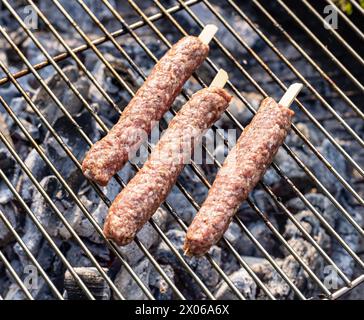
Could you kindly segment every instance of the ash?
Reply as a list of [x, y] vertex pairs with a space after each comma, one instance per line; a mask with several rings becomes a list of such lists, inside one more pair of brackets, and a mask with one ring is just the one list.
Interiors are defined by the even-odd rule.
[[[148, 299], [127, 270], [113, 254], [80, 208], [5, 109], [0, 108], [0, 128], [52, 202], [85, 244], [124, 296], [129, 299]], [[4, 144], [0, 144], [0, 167], [27, 205], [86, 284], [98, 299], [118, 299], [54, 210], [19, 165]], [[17, 89], [8, 83], [0, 87], [0, 94], [98, 224], [102, 227], [109, 204], [121, 189], [120, 184], [114, 179], [102, 191], [106, 198], [102, 199]], [[52, 67], [45, 67], [39, 73], [79, 126], [74, 126], [32, 74], [21, 77], [18, 81], [48, 122], [77, 160], [81, 162], [89, 146], [79, 132], [80, 127], [93, 143], [105, 135], [91, 114]], [[84, 295], [63, 263], [4, 181], [0, 179], [0, 208], [31, 252], [66, 299], [85, 299]], [[359, 269], [352, 258], [274, 169], [270, 167], [263, 180], [307, 232], [350, 279], [358, 275]], [[257, 213], [245, 202], [238, 211], [237, 216], [299, 290], [307, 297], [316, 297], [322, 291]], [[362, 252], [363, 247], [358, 234], [335, 206], [285, 151], [282, 147], [274, 160], [282, 172], [292, 180], [313, 206], [355, 252]], [[324, 282], [330, 270], [330, 265], [262, 187], [258, 185], [249, 197], [253, 202], [311, 270]], [[237, 253], [277, 299], [297, 299], [296, 294], [237, 223], [233, 222], [224, 236], [234, 247]], [[162, 270], [187, 299], [206, 299], [205, 293], [149, 222], [138, 234], [138, 238], [159, 264]], [[286, 140], [287, 144], [357, 222], [363, 224], [363, 209], [297, 135], [292, 132]], [[364, 194], [363, 184], [342, 155], [309, 119], [295, 106], [296, 115], [294, 121], [297, 126], [346, 181], [357, 187], [360, 196]], [[220, 241], [208, 254], [229, 277], [238, 290], [248, 299], [267, 299], [265, 293], [224, 242]], [[135, 242], [118, 250], [157, 300], [176, 299], [174, 291]], [[116, 122], [119, 116], [72, 58], [59, 62], [59, 66], [96, 113], [109, 128]], [[244, 67], [273, 97], [278, 99], [282, 93], [269, 77], [212, 14], [200, 4], [193, 9], [204, 22], [215, 23], [220, 26], [218, 37]], [[216, 6], [219, 11], [252, 48], [258, 52], [282, 81], [288, 84], [295, 80], [294, 75], [240, 17], [230, 16], [228, 8]], [[359, 164], [364, 164], [364, 154], [351, 138], [308, 91], [304, 89], [300, 100]], [[77, 55], [122, 111], [131, 96], [90, 49]], [[347, 111], [341, 100], [334, 96], [329, 86], [283, 38], [273, 35], [273, 40], [306, 78], [312, 81], [340, 114]], [[185, 257], [185, 261], [211, 292], [219, 299], [236, 299], [236, 295], [206, 257], [194, 258]], [[0, 248], [20, 277], [25, 278], [24, 270], [32, 263], [9, 229], [0, 221]], [[255, 109], [263, 98], [251, 84], [228, 60], [216, 46], [212, 44], [211, 59], [229, 71], [231, 80]], [[32, 64], [43, 61], [44, 57], [36, 46], [25, 34], [8, 11], [4, 7], [0, 14], [1, 23]], [[134, 92], [144, 81], [112, 43], [107, 42], [97, 47]], [[183, 256], [184, 231], [168, 209], [162, 206], [152, 218], [179, 253]], [[35, 2], [71, 47], [81, 46], [85, 42], [53, 5], [40, 0]], [[176, 185], [167, 199], [177, 216], [188, 226], [197, 211]], [[133, 60], [148, 75], [154, 63], [133, 38], [127, 34], [117, 39]], [[200, 205], [205, 198], [208, 190], [189, 165], [178, 180]], [[60, 1], [92, 40], [103, 35], [74, 1]], [[6, 299], [25, 299], [24, 295], [0, 261], [0, 295]], [[2, 61], [13, 72], [23, 69], [25, 65], [4, 38], [0, 38], [0, 56]], [[111, 31], [123, 27], [100, 2], [87, 0], [86, 4]], [[52, 56], [64, 49], [40, 20], [38, 29], [33, 32]], [[156, 57], [160, 58], [167, 49], [150, 28], [144, 27], [137, 32]], [[244, 126], [252, 119], [252, 114], [236, 96], [229, 109]], [[29, 290], [36, 299], [55, 299], [43, 278], [39, 276], [37, 286]], [[117, 1], [109, 1], [129, 22], [138, 20], [133, 9]], [[199, 30], [187, 14], [182, 12], [175, 15], [182, 26], [192, 34], [198, 34]], [[172, 43], [181, 36], [166, 23], [156, 22], [157, 26]], [[135, 168], [128, 163], [117, 175], [126, 183], [135, 175]], [[364, 132], [363, 121], [346, 114], [349, 123], [361, 136]], [[198, 72], [207, 83], [213, 78], [214, 74], [206, 63]], [[216, 167], [207, 164], [200, 167], [211, 183], [216, 173]], [[222, 129], [236, 128], [232, 121], [224, 115], [216, 125]], [[200, 88], [197, 82], [191, 79], [185, 87], [189, 95]], [[159, 11], [149, 3], [144, 9], [148, 15]], [[21, 15], [24, 1], [13, 1], [14, 6]], [[178, 109], [185, 101], [181, 95], [174, 104]], [[227, 149], [219, 148], [215, 155], [226, 155]], [[162, 126], [170, 120], [171, 114], [167, 113]], [[341, 278], [337, 277], [337, 288], [343, 285]], [[364, 298], [359, 290], [352, 297]]]

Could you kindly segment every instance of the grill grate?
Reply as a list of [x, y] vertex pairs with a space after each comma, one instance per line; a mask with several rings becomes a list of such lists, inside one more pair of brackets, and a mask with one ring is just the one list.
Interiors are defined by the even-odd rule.
[[[157, 13], [149, 15], [133, 0], [127, 1], [140, 20], [131, 24], [106, 0], [99, 0], [123, 27], [112, 32], [103, 25], [83, 0], [76, 1], [84, 11], [104, 35], [94, 40], [86, 34], [58, 0], [51, 1], [66, 20], [83, 40], [85, 44], [72, 49], [44, 14], [32, 0], [25, 1], [37, 12], [40, 19], [65, 51], [53, 56], [45, 48], [7, 0], [3, 0], [3, 6], [19, 24], [20, 28], [42, 53], [46, 59], [33, 66], [6, 28], [0, 27], [0, 33], [27, 68], [14, 73], [1, 61], [0, 66], [6, 75], [0, 81], [0, 86], [12, 84], [79, 170], [81, 166], [80, 161], [49, 122], [22, 87], [21, 79], [31, 73], [88, 145], [92, 145], [92, 140], [78, 123], [42, 77], [39, 72], [51, 66], [88, 111], [102, 130], [107, 133], [109, 128], [76, 86], [71, 82], [60, 66], [61, 62], [72, 59], [107, 102], [118, 113], [122, 113], [119, 107], [81, 60], [79, 55], [90, 49], [132, 98], [135, 91], [108, 60], [98, 47], [105, 43], [111, 43], [142, 79], [147, 78], [142, 67], [135, 62], [117, 39], [126, 35], [131, 36], [150, 59], [155, 62], [159, 60], [138, 34], [139, 29], [146, 29], [168, 49], [172, 44], [158, 26], [157, 22], [164, 21], [170, 25], [182, 36], [190, 33], [178, 21], [177, 13], [183, 13], [201, 30], [205, 24], [194, 9], [196, 5], [201, 6], [218, 21], [279, 88], [283, 92], [287, 89], [286, 85], [259, 53], [247, 43], [226, 17], [222, 16], [213, 3], [205, 0], [176, 1], [175, 5], [170, 7], [157, 0], [153, 0], [150, 4]], [[334, 290], [327, 289], [323, 280], [292, 246], [251, 197], [247, 201], [248, 205], [262, 220], [270, 231], [306, 272], [306, 280], [314, 283], [325, 298], [337, 299], [364, 281], [364, 274], [352, 279], [338, 266], [268, 184], [261, 182], [260, 186], [279, 210], [291, 221], [315, 250], [336, 272], [343, 282], [341, 287]], [[0, 97], [0, 101], [5, 110], [43, 160], [60, 183], [103, 240], [105, 244], [148, 298], [155, 299], [152, 293], [115, 244], [104, 238], [101, 227], [88, 209], [57, 169], [38, 142], [31, 135], [4, 97]], [[314, 99], [321, 103], [327, 115], [335, 119], [360, 147], [364, 146], [363, 139], [329, 101], [294, 65], [262, 29], [232, 0], [225, 0], [226, 4], [238, 18], [244, 20], [263, 42], [305, 86]], [[4, 134], [0, 131], [0, 139], [50, 207], [103, 278], [118, 299], [125, 298], [85, 243], [55, 204]], [[354, 103], [349, 94], [333, 81], [331, 75], [322, 68], [278, 21], [263, 1], [251, 0], [254, 7], [303, 58], [322, 78], [358, 118], [364, 119], [363, 111]], [[277, 164], [273, 163], [272, 168], [315, 217], [332, 238], [336, 240], [362, 270], [364, 266], [362, 258], [356, 253], [294, 182], [284, 172]], [[290, 6], [282, 0], [278, 0], [277, 4], [313, 42], [351, 83], [350, 90], [363, 92], [363, 85], [358, 78], [306, 25]], [[0, 176], [25, 212], [31, 219], [89, 299], [95, 298], [65, 256], [1, 168]], [[304, 162], [296, 152], [284, 143], [283, 149], [352, 226], [360, 237], [364, 239], [363, 229], [346, 208]], [[293, 125], [292, 131], [338, 181], [349, 194], [363, 207], [364, 201], [360, 194], [305, 135], [297, 126]], [[237, 215], [234, 221], [291, 289], [297, 298], [310, 299], [297, 286], [295, 279], [290, 278], [277, 262], [277, 258], [269, 253]], [[300, 99], [295, 99], [297, 107], [343, 156], [347, 164], [363, 178], [364, 171], [360, 165]], [[215, 296], [163, 231], [153, 217], [149, 222], [165, 244], [173, 253], [183, 269], [190, 275], [207, 298], [215, 300]], [[213, 42], [213, 50], [220, 52], [222, 57], [263, 97], [270, 95], [249, 72], [239, 58], [234, 56], [217, 36]], [[36, 268], [56, 298], [63, 299], [62, 294], [27, 247], [4, 213], [0, 210], [0, 217]], [[245, 259], [240, 254], [228, 238], [224, 237], [222, 241], [226, 249], [247, 272], [254, 281], [264, 297], [270, 299], [277, 298]], [[179, 299], [185, 299], [185, 295], [165, 271], [150, 251], [140, 240], [136, 238], [135, 243]], [[239, 299], [246, 299], [237, 286], [211, 255], [207, 254], [206, 259]], [[0, 250], [0, 259], [28, 299], [33, 299], [31, 294], [4, 254]], [[332, 35], [359, 65], [364, 65], [363, 59], [337, 31], [330, 30]], [[253, 115], [257, 111], [241, 92], [241, 88], [229, 80], [227, 87], [236, 99], [240, 100]], [[163, 206], [185, 232], [188, 228], [172, 204], [166, 201]], [[192, 162], [189, 167], [202, 184], [209, 189], [211, 185], [205, 174], [197, 164]], [[199, 204], [181, 182], [177, 182], [177, 188], [195, 209], [199, 210]], [[318, 12], [307, 0], [301, 0], [301, 4], [322, 24], [323, 19]], [[101, 188], [89, 181], [91, 186], [106, 205], [110, 207], [110, 200]], [[363, 37], [363, 31], [340, 13], [343, 20], [359, 37]], [[228, 110], [226, 114], [236, 128], [243, 130], [245, 126]], [[209, 57], [205, 64], [215, 73], [220, 67], [220, 63]], [[204, 88], [207, 83], [200, 74], [194, 74], [194, 80]], [[212, 157], [216, 168], [222, 165], [204, 145], [207, 155]], [[126, 184], [121, 177], [115, 176], [116, 181], [122, 188]], [[228, 141], [215, 126], [215, 130], [227, 145]], [[181, 95], [185, 101], [190, 96], [185, 89]], [[360, 7], [353, 1], [354, 7], [362, 14]], [[139, 170], [139, 166], [132, 164], [135, 171]], [[171, 114], [175, 114], [177, 109], [172, 107]]]

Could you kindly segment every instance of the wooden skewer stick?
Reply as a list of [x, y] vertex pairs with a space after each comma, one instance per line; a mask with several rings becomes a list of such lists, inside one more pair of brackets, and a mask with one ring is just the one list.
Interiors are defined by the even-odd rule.
[[209, 44], [209, 43], [217, 32], [218, 28], [216, 25], [212, 24], [207, 24], [209, 25], [206, 25], [200, 34], [198, 38], [205, 44]]
[[210, 85], [210, 87], [214, 87], [223, 88], [228, 80], [228, 75], [226, 71], [220, 68], [218, 72], [212, 81]]
[[289, 108], [303, 87], [303, 84], [299, 83], [293, 83], [288, 89], [279, 102], [279, 105]]

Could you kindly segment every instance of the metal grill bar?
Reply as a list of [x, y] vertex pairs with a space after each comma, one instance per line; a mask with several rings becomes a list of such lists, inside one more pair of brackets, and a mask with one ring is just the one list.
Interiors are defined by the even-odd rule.
[[15, 229], [2, 211], [0, 209], [0, 218], [4, 224], [10, 231], [24, 251], [33, 264], [41, 274], [41, 275], [45, 281], [46, 281], [54, 295], [60, 300], [64, 300], [63, 297], [48, 276], [29, 249], [27, 247]]
[[[357, 224], [350, 216], [346, 211], [335, 199], [327, 190], [316, 178], [312, 173], [297, 157], [294, 157], [294, 159], [297, 163], [315, 182], [323, 191], [330, 199], [330, 200], [334, 201], [335, 206], [344, 214], [358, 231], [359, 233], [363, 232], [360, 227]], [[244, 99], [236, 88], [229, 82], [228, 83], [228, 84], [235, 94], [248, 106], [249, 110], [255, 113], [255, 111], [253, 107]], [[231, 118], [236, 125], [240, 128], [243, 129], [240, 123], [237, 122], [235, 118]], [[288, 148], [288, 151], [291, 156], [294, 155], [292, 151], [284, 144], [283, 147], [287, 149]], [[211, 60], [207, 59], [207, 60], [214, 68], [215, 70], [219, 69], [212, 63], [211, 64]], [[360, 171], [362, 169], [358, 166]], [[230, 117], [230, 115], [228, 112], [228, 116]]]
[[[353, 57], [355, 57], [358, 62], [363, 66], [364, 66], [364, 59], [354, 50], [338, 32], [333, 28], [329, 28], [328, 31], [332, 34], [333, 34], [340, 44], [344, 46], [350, 53]], [[324, 26], [325, 21], [314, 8], [311, 4], [306, 1], [308, 0], [301, 0], [304, 4], [317, 19], [321, 21]]]
[[[53, 250], [55, 251], [74, 278], [77, 283], [81, 288], [89, 299], [94, 300], [93, 296], [77, 273], [75, 271], [66, 258], [60, 250], [39, 221], [34, 214], [29, 208], [11, 183], [6, 176], [4, 172], [0, 168], [0, 177], [3, 179], [7, 186], [14, 195], [31, 219], [33, 223], [34, 223], [45, 238], [52, 247]], [[0, 131], [0, 137], [6, 139]]]
[[[141, 10], [138, 10], [138, 13], [141, 13]], [[168, 45], [168, 44], [167, 43], [167, 45]]]
[[[142, 70], [132, 61], [130, 57], [125, 51], [115, 40], [112, 36], [107, 30], [100, 22], [97, 18], [89, 9], [84, 3], [83, 1], [78, 1], [81, 6], [92, 19], [106, 35], [115, 46], [123, 55], [127, 60], [144, 80], [146, 79], [146, 76]], [[129, 29], [128, 31], [139, 44], [148, 52], [154, 61], [157, 61], [157, 59], [149, 50], [140, 39], [133, 31]], [[109, 4], [110, 3], [105, 3], [114, 16], [124, 25], [127, 30], [128, 27], [121, 17]], [[234, 292], [241, 298], [244, 298], [236, 288], [227, 277], [224, 273], [220, 273], [224, 279], [224, 280], [228, 282], [230, 287], [232, 287]], [[167, 239], [163, 233], [158, 232], [162, 238]], [[183, 94], [186, 99], [188, 99], [187, 95], [183, 90]], [[172, 107], [171, 111], [174, 116], [176, 113]], [[178, 252], [172, 246], [174, 252]], [[152, 221], [151, 224], [157, 226]], [[193, 168], [196, 168], [195, 164]], [[185, 264], [182, 258], [181, 260]], [[189, 268], [189, 271], [193, 270]], [[177, 185], [180, 187], [178, 182]], [[197, 278], [199, 281], [201, 280]]]
[[[72, 18], [68, 15], [66, 16], [67, 20], [69, 20], [71, 22]], [[85, 40], [88, 41], [89, 41], [89, 40], [85, 34], [83, 34]], [[111, 68], [112, 70], [112, 66], [108, 64], [105, 65], [110, 69]], [[216, 270], [220, 273], [223, 271], [220, 269], [218, 270]], [[62, 9], [62, 13], [64, 13], [64, 9]], [[75, 21], [73, 24], [72, 22], [72, 24], [76, 25]], [[236, 291], [236, 288], [234, 288], [234, 291]], [[130, 89], [129, 92], [132, 92]], [[138, 167], [136, 167], [137, 169], [138, 171]], [[61, 7], [58, 8], [61, 9]], [[95, 49], [97, 50], [96, 47]], [[115, 74], [115, 71], [114, 72]]]
[[[307, 54], [293, 39], [291, 44], [295, 43], [294, 47], [301, 53], [320, 74], [344, 100], [360, 117], [364, 119], [364, 114], [348, 97], [335, 83]], [[209, 9], [214, 12], [214, 13], [224, 25], [233, 35], [237, 39], [239, 43], [243, 45], [245, 49], [249, 51], [251, 54], [259, 63], [272, 77], [275, 82], [280, 83], [281, 81], [271, 70], [249, 46], [245, 42], [237, 33], [215, 9], [206, 1], [203, 1]], [[252, 23], [248, 16], [244, 14], [240, 8], [231, 0], [228, 0], [229, 4], [244, 18], [256, 33], [257, 31], [257, 26]], [[284, 30], [280, 26], [277, 22], [275, 25], [283, 31], [281, 32], [286, 34]], [[282, 88], [284, 86], [280, 85]]]
[[[283, 206], [283, 209], [289, 214], [290, 214], [288, 210]], [[358, 261], [362, 264], [362, 262], [358, 257], [357, 260]], [[323, 217], [322, 220], [324, 220]], [[333, 230], [332, 227], [331, 229]], [[140, 11], [139, 10], [139, 12], [140, 12]], [[189, 11], [188, 10], [188, 12], [189, 12]], [[265, 186], [265, 188], [266, 188], [266, 187]], [[307, 203], [307, 200], [306, 201]], [[282, 205], [281, 204], [281, 206], [282, 206]], [[313, 207], [312, 206], [312, 208], [313, 208]], [[355, 255], [355, 254], [354, 253], [354, 255]]]
[[[235, 251], [234, 253], [233, 251], [234, 257], [235, 255], [238, 260], [241, 260], [240, 255], [239, 257]], [[253, 277], [255, 277], [259, 284], [259, 280], [250, 270], [250, 274], [251, 273]], [[233, 291], [239, 293], [236, 290], [235, 286], [233, 289]], [[178, 182], [177, 185], [180, 189], [182, 187], [180, 186]], [[268, 294], [268, 290], [266, 289], [263, 290]], [[222, 270], [220, 269], [221, 270], [216, 270], [220, 273], [220, 275]], [[226, 279], [226, 278], [225, 274], [223, 277]], [[263, 285], [260, 281], [261, 285], [262, 287]], [[62, 11], [64, 11], [63, 9]]]
[[[335, 233], [335, 232], [331, 226], [329, 226], [319, 213], [313, 207], [307, 200], [300, 192], [292, 183], [289, 179], [288, 183], [292, 184], [292, 188], [296, 189], [295, 191], [310, 209], [311, 211], [315, 211], [319, 218], [331, 231], [331, 232]], [[193, 13], [190, 9], [185, 7], [186, 11], [192, 16], [194, 16], [194, 21], [195, 19], [202, 28], [202, 24], [200, 20]], [[364, 204], [363, 199], [357, 194], [355, 190], [354, 191], [350, 185], [349, 191], [351, 188], [354, 192], [353, 194], [359, 201], [360, 202]], [[210, 10], [220, 18], [218, 19], [220, 19], [225, 22], [224, 25], [226, 24], [227, 28], [229, 26], [226, 22], [216, 11], [209, 7]], [[229, 31], [231, 31], [234, 35], [234, 31], [230, 26]], [[342, 181], [343, 180], [346, 184], [346, 181], [339, 175]], [[282, 175], [282, 176], [285, 180], [288, 177]], [[352, 252], [348, 246], [346, 246], [348, 250]], [[278, 166], [276, 170], [279, 170]], [[342, 241], [342, 243], [344, 243], [345, 244], [346, 243]], [[362, 263], [359, 258], [360, 263]]]
[[89, 250], [62, 214], [52, 201], [42, 186], [38, 182], [22, 160], [20, 158], [17, 154], [15, 150], [11, 145], [6, 139], [2, 133], [0, 133], [1, 140], [6, 146], [13, 156], [17, 162], [26, 173], [33, 183], [37, 189], [42, 195], [46, 200], [48, 204], [52, 207], [52, 209], [57, 215], [67, 229], [72, 235], [79, 245], [83, 250], [94, 265], [103, 276], [110, 286], [117, 292], [115, 293], [120, 295], [119, 298], [123, 300], [123, 297], [103, 269]]
[[[326, 48], [326, 47], [314, 34], [294, 13], [286, 4], [279, 0], [278, 1], [278, 2], [284, 9], [295, 21], [311, 38], [330, 58], [353, 82], [361, 91], [364, 91], [364, 87], [362, 83], [352, 75], [352, 74], [331, 52], [331, 51]], [[254, 4], [259, 4], [257, 0], [253, 0]]]
[[349, 0], [350, 3], [363, 15], [364, 15], [364, 9], [354, 0]]
[[[169, 278], [168, 280], [166, 278], [167, 283], [168, 282]], [[161, 270], [160, 267], [159, 270]], [[145, 253], [148, 255], [146, 252]]]
[[[57, 55], [53, 58], [54, 61], [59, 62], [64, 60], [70, 57], [69, 53], [64, 52]], [[35, 70], [43, 69], [45, 67], [50, 65], [50, 61], [45, 60], [33, 66]], [[23, 69], [13, 74], [14, 78], [22, 77], [30, 73], [30, 69]], [[73, 49], [73, 53], [80, 53], [91, 48], [86, 44]], [[92, 43], [97, 46], [107, 41], [107, 37], [102, 37], [92, 40]], [[130, 25], [130, 29], [137, 29], [145, 25], [141, 20]], [[120, 29], [111, 33], [115, 37], [120, 37], [126, 33], [124, 29]], [[159, 20], [163, 18], [163, 14], [156, 14], [149, 17], [153, 22]], [[174, 13], [180, 11], [182, 8], [178, 6], [174, 6], [168, 9], [169, 12]], [[0, 85], [9, 82], [9, 78], [5, 77], [0, 80]], [[189, 0], [185, 2], [191, 5], [199, 2], [201, 0]]]
[[364, 40], [364, 35], [362, 31], [345, 15], [336, 5], [335, 3], [330, 0], [325, 0], [326, 2], [336, 9], [340, 16], [361, 39]]
[[[158, 35], [167, 46], [169, 47], [172, 45], [161, 35], [160, 34], [158, 31], [152, 24], [148, 23], [154, 31], [158, 33]], [[143, 18], [143, 19], [147, 20], [146, 16], [143, 13], [137, 5], [133, 2], [131, 2], [132, 5], [136, 10]], [[199, 207], [198, 205], [193, 203], [193, 197], [192, 200], [188, 194], [186, 195], [196, 208], [198, 211]], [[311, 272], [311, 274], [314, 278], [316, 276]], [[210, 186], [208, 183], [207, 187], [209, 188]], [[204, 183], [206, 186], [205, 180]], [[205, 84], [202, 85], [206, 86]], [[202, 82], [201, 79], [200, 81]], [[292, 250], [291, 247], [290, 249]], [[308, 272], [310, 273], [309, 270]], [[184, 33], [185, 35], [185, 32]], [[216, 162], [215, 163], [216, 165]], [[199, 177], [200, 179], [200, 176]]]
[[21, 288], [25, 295], [27, 299], [32, 300], [34, 300], [32, 296], [29, 291], [24, 284], [14, 269], [4, 255], [0, 249], [0, 261], [2, 261], [5, 266], [12, 276], [16, 282], [19, 287]]
[[333, 293], [332, 297], [333, 299], [337, 299], [341, 297], [347, 293], [351, 290], [359, 285], [364, 282], [364, 275], [362, 275], [360, 276], [351, 282], [351, 285], [347, 287], [344, 287], [338, 290], [334, 293]]
[[[116, 37], [122, 34], [128, 33], [135, 37], [139, 44], [147, 53], [149, 57], [156, 61], [155, 56], [136, 35], [133, 31], [135, 23], [129, 27], [121, 17], [112, 7], [107, 0], [101, 0], [122, 24], [124, 28], [110, 34], [107, 30], [96, 18], [82, 0], [77, 1], [98, 26], [105, 34], [106, 36], [92, 41], [85, 35], [84, 39], [87, 44], [74, 49], [68, 47], [60, 36], [56, 37], [66, 49], [66, 53], [62, 54], [62, 58], [57, 58], [47, 57], [46, 65], [52, 64], [59, 75], [64, 75], [66, 83], [70, 88], [79, 98], [98, 123], [103, 130], [107, 132], [108, 130], [104, 123], [98, 117], [82, 96], [78, 94], [77, 90], [69, 81], [62, 71], [57, 65], [56, 62], [66, 59], [68, 57], [72, 57], [80, 67], [85, 69], [88, 77], [94, 84], [97, 83], [91, 73], [89, 73], [75, 54], [78, 48], [82, 48], [82, 51], [91, 48], [119, 81], [124, 88], [133, 96], [133, 90], [128, 90], [128, 86], [107, 61], [102, 54], [98, 55], [96, 46], [107, 41], [111, 41], [115, 46], [119, 50], [141, 77], [145, 79], [145, 75], [140, 69], [115, 40]], [[356, 285], [363, 281], [360, 277], [351, 282], [340, 269], [334, 264], [339, 274], [347, 286], [332, 294], [326, 288], [319, 279], [290, 246], [275, 227], [270, 222], [254, 203], [249, 199], [248, 203], [253, 209], [263, 220], [272, 232], [287, 248], [290, 252], [327, 296], [331, 298], [336, 298], [347, 292], [349, 287]], [[170, 14], [179, 11], [183, 9], [191, 15], [192, 11], [189, 8], [189, 4], [194, 4], [201, 1], [189, 1], [185, 3], [179, 0], [179, 5], [168, 9], [164, 8], [159, 1], [153, 1], [162, 12], [154, 15], [148, 18], [133, 1], [129, 1], [133, 7], [136, 6], [136, 10], [143, 19], [142, 21], [138, 22], [136, 28], [145, 25], [151, 27], [167, 46], [171, 46], [168, 41], [153, 24], [153, 21], [166, 17], [183, 34], [187, 33]], [[326, 228], [327, 228], [354, 259], [357, 263], [363, 267], [363, 261], [350, 248], [313, 206], [302, 194], [296, 186], [281, 171], [276, 165], [272, 165], [276, 171], [292, 188], [297, 195], [314, 214]], [[284, 272], [280, 268], [269, 254], [252, 234], [248, 230], [237, 216], [235, 220], [242, 230], [247, 234], [249, 238], [259, 249], [274, 268], [302, 300], [306, 298]], [[263, 184], [263, 188], [270, 196], [277, 205], [287, 214], [289, 218], [303, 234], [307, 237], [309, 241], [324, 258], [329, 263], [333, 261], [312, 238], [283, 204], [268, 187]], [[158, 233], [164, 241], [177, 256], [190, 275], [194, 278], [208, 297], [214, 298], [201, 280], [193, 271], [188, 264], [171, 243], [163, 232], [153, 220], [149, 221], [153, 227]], [[225, 239], [224, 241], [229, 249], [241, 264], [263, 290], [269, 298], [274, 299], [274, 297], [266, 287], [255, 274], [231, 244]], [[363, 203], [363, 200], [351, 186], [346, 182], [336, 170], [331, 168], [329, 163], [316, 149], [312, 144], [314, 155], [315, 154], [338, 179], [343, 185], [359, 202]], [[157, 270], [172, 287], [173, 291], [178, 295], [179, 291], [168, 279], [166, 275], [162, 273], [163, 271], [146, 248], [137, 240], [136, 242]], [[211, 257], [207, 255], [207, 258], [233, 291], [239, 298], [244, 299], [233, 283]], [[295, 155], [286, 145], [285, 147], [287, 152], [313, 180], [320, 186], [322, 185], [313, 174]], [[54, 130], [46, 125], [52, 134], [71, 158], [80, 170], [80, 165], [78, 161], [67, 147], [62, 144], [62, 140]], [[350, 221], [351, 216], [335, 199], [326, 188], [322, 186], [324, 192], [333, 203], [346, 218]], [[197, 165], [193, 163], [191, 166], [198, 178], [209, 188], [210, 184]], [[178, 215], [168, 203], [164, 205], [184, 230], [187, 228], [183, 221], [178, 216]], [[180, 183], [177, 185], [180, 190], [197, 210], [199, 206], [193, 198]], [[265, 92], [255, 81], [239, 64], [234, 64], [254, 84], [256, 84], [258, 90], [266, 96]], [[228, 84], [233, 91], [248, 107], [254, 113], [254, 108], [241, 96], [238, 90], [230, 83]], [[90, 144], [92, 143], [89, 139], [77, 125], [77, 124], [65, 109], [66, 115], [70, 119], [84, 139]], [[149, 298], [153, 298], [150, 292], [139, 279], [136, 274], [134, 279], [147, 295]], [[227, 57], [235, 63], [235, 60], [225, 47], [215, 38], [215, 43], [217, 43]], [[1, 64], [2, 69], [7, 73], [6, 82], [10, 80], [19, 90], [19, 86], [8, 70]], [[22, 59], [28, 67], [27, 73], [32, 73], [39, 80], [36, 72], [37, 68], [28, 65], [27, 58]], [[102, 192], [96, 185], [92, 185], [105, 203], [109, 206], [110, 202]], [[100, 229], [96, 222], [92, 223], [93, 218], [87, 210], [84, 213], [94, 226], [96, 230]], [[349, 105], [356, 107], [344, 93], [340, 94], [340, 89], [336, 90]], [[50, 23], [45, 20], [45, 17], [40, 15], [55, 36], [57, 32]], [[104, 98], [114, 107], [118, 108], [105, 91]], [[233, 28], [229, 29], [229, 24], [222, 22], [236, 38], [240, 38]], [[273, 80], [281, 82], [268, 67], [264, 69], [272, 76]], [[204, 3], [210, 10], [214, 14], [218, 17], [214, 9], [209, 2], [203, 0]], [[83, 205], [74, 193], [72, 196], [82, 211]], [[239, 128], [243, 129], [242, 125], [231, 115], [231, 119]], [[122, 187], [125, 185], [119, 177], [115, 177], [117, 181]], [[196, 75], [197, 80], [203, 87], [206, 84]], [[70, 21], [77, 31], [82, 31], [74, 21], [74, 26]], [[208, 62], [216, 71], [216, 65], [210, 60]], [[67, 190], [70, 189], [65, 181], [61, 183]], [[259, 56], [253, 54], [254, 58], [263, 63]], [[204, 25], [197, 18], [196, 22], [201, 26]], [[187, 99], [190, 97], [183, 91], [183, 96]], [[216, 159], [214, 161], [217, 166], [222, 166]], [[51, 168], [54, 173], [58, 172], [51, 164]], [[295, 130], [298, 135], [305, 137], [297, 130]], [[131, 270], [127, 270], [133, 275], [133, 270], [126, 264]], [[26, 100], [26, 92], [21, 92]], [[63, 12], [58, 6], [59, 2], [55, 0], [57, 7]], [[27, 1], [34, 7], [32, 0]], [[22, 52], [15, 46], [17, 53]], [[34, 41], [33, 37], [27, 32], [29, 37]], [[311, 144], [309, 141], [305, 141], [309, 147]], [[103, 91], [100, 84], [98, 90]], [[60, 102], [60, 109], [64, 108]], [[112, 242], [107, 245], [113, 247]], [[348, 155], [349, 161], [353, 159]], [[333, 138], [331, 139], [340, 147]], [[231, 0], [227, 1], [235, 5]], [[238, 40], [244, 47], [242, 38], [242, 42]], [[41, 46], [36, 45], [42, 51]], [[0, 101], [4, 106], [4, 100]], [[362, 229], [357, 230], [357, 225], [356, 230], [363, 232]], [[2, 34], [6, 37], [6, 31], [4, 35], [2, 30]], [[37, 107], [33, 106], [36, 112]], [[140, 169], [135, 165], [136, 170]], [[355, 227], [356, 222], [352, 221]], [[18, 72], [16, 75], [22, 76]], [[50, 94], [53, 100], [55, 98]], [[29, 134], [30, 139], [34, 141]], [[2, 140], [6, 138], [1, 136]], [[116, 247], [113, 251], [117, 251]], [[254, 54], [254, 51], [249, 52]], [[172, 113], [175, 113], [172, 108]], [[43, 120], [42, 116], [39, 117]], [[60, 57], [61, 55], [55, 56]]]

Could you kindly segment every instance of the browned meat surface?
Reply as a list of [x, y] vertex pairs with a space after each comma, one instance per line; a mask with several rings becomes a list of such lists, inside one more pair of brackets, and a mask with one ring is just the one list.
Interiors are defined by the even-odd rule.
[[82, 169], [85, 176], [103, 186], [106, 185], [113, 175], [118, 172], [146, 139], [151, 130], [154, 123], [160, 120], [164, 113], [168, 110], [178, 94], [180, 93], [184, 84], [191, 75], [202, 63], [208, 54], [209, 47], [203, 43], [196, 37], [188, 36], [183, 38], [170, 49], [160, 60], [155, 66], [143, 85], [137, 92], [122, 114], [119, 120], [105, 137], [93, 145], [86, 155], [82, 165]]
[[266, 98], [262, 103], [257, 113], [251, 122], [246, 128], [238, 140], [236, 146], [231, 150], [222, 167], [219, 171], [205, 201], [193, 221], [188, 230], [184, 247], [187, 254], [194, 255], [201, 255], [207, 252], [211, 246], [219, 241], [228, 227], [231, 220], [242, 202], [245, 200], [264, 174], [266, 170], [271, 163], [278, 149], [282, 144], [289, 131], [292, 117], [294, 112], [284, 107], [280, 106], [271, 98]]
[[224, 89], [214, 88], [206, 88], [193, 95], [190, 101], [186, 103], [170, 123], [168, 128], [151, 154], [149, 159], [143, 167], [114, 200], [105, 222], [104, 231], [105, 235], [120, 245], [125, 245], [132, 241], [136, 234], [154, 213], [166, 198], [183, 168], [190, 158], [193, 146], [201, 137], [204, 131], [216, 121], [227, 107], [231, 98]]

